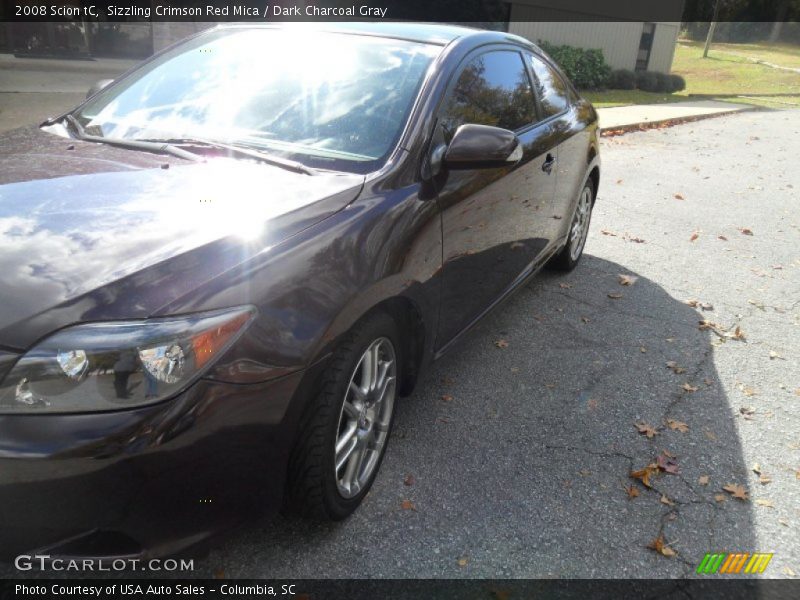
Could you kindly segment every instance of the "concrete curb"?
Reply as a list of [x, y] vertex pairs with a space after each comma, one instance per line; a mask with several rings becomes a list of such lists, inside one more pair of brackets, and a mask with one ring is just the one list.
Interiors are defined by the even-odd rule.
[[642, 131], [646, 131], [652, 129], [660, 129], [707, 119], [727, 116], [749, 112], [762, 111], [770, 110], [760, 107], [755, 106], [748, 108], [723, 112], [689, 116], [620, 125], [612, 128], [601, 128], [600, 133], [600, 137], [613, 137], [623, 135], [627, 133]]

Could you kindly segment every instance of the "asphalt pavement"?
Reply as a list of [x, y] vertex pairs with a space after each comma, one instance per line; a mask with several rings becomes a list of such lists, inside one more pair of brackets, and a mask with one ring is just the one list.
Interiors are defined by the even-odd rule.
[[[691, 576], [706, 552], [774, 552], [764, 577], [789, 577], [800, 572], [800, 375], [797, 358], [800, 317], [800, 111], [746, 113], [604, 139], [602, 181], [586, 252], [580, 267], [566, 276], [546, 272], [500, 307], [428, 373], [412, 397], [400, 403], [386, 460], [369, 496], [354, 516], [341, 524], [323, 525], [282, 517], [248, 525], [196, 565], [195, 575], [225, 577], [356, 577], [483, 578], [572, 577], [649, 578]], [[650, 489], [629, 474], [651, 466]], [[661, 536], [665, 554], [647, 547]]]
[[[800, 318], [800, 168], [800, 111], [744, 113], [604, 139], [602, 180], [585, 256], [579, 267], [567, 276], [545, 272], [485, 319], [424, 377], [413, 396], [400, 402], [388, 454], [373, 489], [353, 518], [332, 526], [283, 517], [248, 524], [195, 563], [194, 577], [332, 578], [368, 577], [505, 578], [570, 577], [650, 578], [690, 576], [706, 552], [774, 552], [764, 577], [800, 576], [800, 372], [797, 359]], [[647, 547], [661, 539], [661, 553]]]

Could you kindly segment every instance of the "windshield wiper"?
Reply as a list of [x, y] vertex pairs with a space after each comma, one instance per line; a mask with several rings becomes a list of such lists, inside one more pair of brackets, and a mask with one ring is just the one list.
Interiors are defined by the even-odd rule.
[[87, 134], [79, 121], [73, 115], [68, 113], [64, 118], [74, 131], [78, 139], [85, 141], [108, 144], [113, 146], [162, 154], [167, 154], [188, 160], [199, 162], [204, 161], [203, 157], [199, 155], [173, 145], [167, 142], [162, 142], [134, 140], [128, 140], [116, 138], [109, 138]]
[[210, 140], [195, 138], [176, 138], [172, 139], [156, 139], [136, 140], [142, 143], [163, 143], [169, 145], [181, 145], [211, 148], [226, 150], [232, 153], [247, 157], [292, 171], [309, 175], [319, 175], [318, 171], [302, 163], [284, 158], [245, 146]]

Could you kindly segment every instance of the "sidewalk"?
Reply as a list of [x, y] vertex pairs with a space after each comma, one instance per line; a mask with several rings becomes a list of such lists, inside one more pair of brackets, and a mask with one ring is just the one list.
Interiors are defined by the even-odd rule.
[[738, 104], [709, 100], [692, 101], [661, 104], [637, 105], [597, 109], [600, 126], [603, 130], [624, 128], [644, 124], [649, 124], [667, 121], [697, 117], [706, 117], [744, 111], [754, 109], [751, 105]]

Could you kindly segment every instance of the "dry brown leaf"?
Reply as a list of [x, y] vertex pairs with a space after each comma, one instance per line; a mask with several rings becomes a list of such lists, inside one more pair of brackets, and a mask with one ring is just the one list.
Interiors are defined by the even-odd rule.
[[404, 510], [410, 510], [415, 511], [417, 510], [414, 504], [414, 503], [407, 499], [406, 499], [401, 502], [401, 509]]
[[650, 425], [645, 422], [638, 422], [634, 424], [640, 434], [646, 435], [648, 438], [652, 438], [659, 433], [654, 427]]
[[696, 232], [693, 232], [690, 238], [690, 242], [692, 242], [696, 241], [699, 237], [699, 232], [695, 231]]
[[688, 393], [692, 393], [698, 391], [699, 387], [695, 386], [692, 385], [687, 382], [682, 385], [682, 389]]
[[751, 229], [747, 228], [738, 228], [739, 231], [744, 235], [753, 236], [753, 232]]
[[763, 474], [761, 474], [759, 478], [759, 483], [763, 484], [761, 485], [766, 485], [772, 482], [772, 478], [767, 475]]
[[619, 185], [623, 183], [623, 179], [618, 179], [616, 183]]
[[723, 235], [719, 235], [718, 238], [720, 240], [724, 241], [728, 241], [728, 239], [727, 237]]
[[624, 486], [624, 488], [627, 494], [629, 499], [633, 499], [639, 496], [640, 494], [639, 490], [635, 485], [632, 485], [628, 486]]
[[682, 374], [686, 372], [685, 368], [681, 367], [674, 361], [668, 361], [666, 364], [667, 368], [671, 369], [674, 373], [678, 374]]
[[698, 484], [705, 486], [709, 484], [710, 478], [708, 475], [703, 475], [698, 478]]
[[741, 499], [739, 500], [745, 501], [749, 499], [748, 494], [746, 490], [743, 486], [736, 484], [726, 484], [722, 489], [730, 494], [734, 498]]
[[587, 317], [583, 316], [582, 315], [581, 320], [584, 323], [589, 323], [590, 321], [591, 320]]
[[735, 330], [732, 332], [727, 332], [723, 335], [727, 338], [737, 340], [744, 341], [746, 338], [740, 327], [736, 326]]
[[768, 499], [764, 498], [760, 498], [755, 501], [756, 505], [768, 508], [774, 508], [774, 505], [772, 501]]
[[677, 463], [674, 459], [675, 457], [666, 451], [662, 451], [664, 452], [658, 456], [656, 462], [659, 469], [664, 471], [668, 473], [676, 475], [680, 473], [680, 470]]
[[617, 235], [617, 234], [611, 231], [607, 230], [603, 229], [605, 230], [601, 230], [601, 234], [608, 236], [616, 237]]
[[497, 348], [507, 348], [509, 344], [506, 340], [502, 339], [495, 341], [494, 344]]
[[663, 535], [659, 535], [657, 538], [650, 542], [647, 547], [666, 557], [674, 557], [677, 553], [671, 548], [665, 542]]
[[727, 497], [723, 494], [716, 494], [714, 497], [716, 502], [721, 503], [726, 501], [727, 499]]
[[675, 502], [669, 499], [666, 495], [662, 494], [660, 501], [663, 504], [670, 506], [675, 506]]
[[674, 198], [678, 200], [683, 200], [685, 199], [684, 196], [679, 193], [675, 193], [677, 194], [674, 194]]
[[689, 427], [686, 423], [672, 419], [668, 419], [667, 424], [672, 430], [676, 430], [682, 433], [685, 433], [689, 431]]
[[445, 402], [450, 402], [453, 400], [453, 396], [448, 394], [445, 394], [441, 396], [441, 400]]
[[569, 289], [573, 287], [572, 284], [561, 282], [560, 284], [559, 282], [559, 287], [562, 289]]
[[413, 486], [415, 482], [415, 477], [411, 474], [406, 474], [406, 475], [403, 482], [405, 486]]
[[608, 293], [607, 296], [612, 299], [621, 299], [623, 296], [623, 294], [619, 293]]
[[619, 284], [625, 286], [630, 286], [634, 284], [638, 280], [638, 276], [619, 274], [618, 279]]
[[[647, 351], [647, 350], [644, 346], [640, 346], [639, 350], [640, 350], [641, 353], [646, 353]], [[800, 391], [799, 389], [798, 391]], [[798, 395], [800, 395], [799, 393]]]
[[636, 471], [632, 471], [629, 475], [631, 478], [638, 479], [648, 488], [651, 488], [650, 478], [658, 473], [658, 465], [655, 463], [651, 463], [642, 469]]
[[469, 561], [468, 557], [462, 557], [457, 560], [457, 564], [461, 567], [465, 567], [468, 563]]

